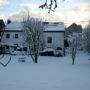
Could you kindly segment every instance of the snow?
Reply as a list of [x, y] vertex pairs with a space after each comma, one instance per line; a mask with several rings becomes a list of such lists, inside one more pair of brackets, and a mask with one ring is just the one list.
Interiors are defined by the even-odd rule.
[[7, 46], [7, 45], [10, 46], [15, 47], [17, 45], [14, 45], [14, 44], [10, 42], [5, 42], [7, 43], [0, 42], [0, 45]]
[[49, 24], [45, 26], [45, 31], [65, 31], [64, 23], [62, 22], [61, 22], [57, 24]]
[[[88, 59], [88, 55], [87, 55], [83, 53], [79, 53], [75, 61], [75, 65], [72, 65], [71, 58], [70, 54], [64, 57], [57, 57], [51, 56], [53, 57], [47, 56], [40, 56], [37, 64], [33, 63], [33, 62], [29, 56], [26, 56], [26, 62], [22, 63], [23, 62], [18, 62], [19, 57], [20, 57], [19, 55], [15, 56], [12, 56], [12, 60], [8, 66], [6, 67], [5, 68], [0, 65], [0, 90], [90, 90], [90, 61]], [[1, 61], [5, 63], [8, 60], [10, 56], [9, 55], [5, 55], [5, 57]]]
[[22, 29], [22, 22], [11, 22], [11, 23], [6, 25], [5, 28], [5, 30], [12, 30], [10, 31], [14, 30], [18, 31], [16, 30], [21, 31]]
[[52, 48], [45, 48], [43, 51], [43, 52], [50, 51], [56, 51]]
[[[57, 24], [49, 24], [45, 26], [45, 31], [65, 31], [64, 23], [62, 22], [61, 22]], [[14, 22], [16, 21], [12, 22], [11, 23], [6, 25], [5, 28], [5, 30], [9, 31], [7, 30], [11, 31], [13, 30], [16, 31], [22, 31], [23, 27], [23, 26], [22, 22]]]

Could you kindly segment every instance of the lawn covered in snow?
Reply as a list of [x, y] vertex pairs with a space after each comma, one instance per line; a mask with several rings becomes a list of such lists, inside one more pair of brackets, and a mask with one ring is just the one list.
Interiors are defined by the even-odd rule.
[[[20, 56], [12, 56], [12, 60], [8, 66], [6, 67], [5, 68], [0, 65], [0, 90], [90, 90], [90, 61], [88, 59], [88, 55], [81, 53], [82, 54], [78, 54], [76, 58], [75, 65], [72, 65], [71, 57], [72, 56], [68, 55], [64, 57], [60, 57], [40, 56], [37, 64], [33, 63], [33, 62], [30, 57], [26, 56], [26, 62], [22, 63], [17, 61]], [[9, 55], [5, 55], [5, 57], [1, 61], [5, 63], [8, 60], [10, 56]]]

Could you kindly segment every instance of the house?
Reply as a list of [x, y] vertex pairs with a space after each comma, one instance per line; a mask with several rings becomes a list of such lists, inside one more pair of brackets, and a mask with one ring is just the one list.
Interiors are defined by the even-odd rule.
[[72, 35], [70, 34], [77, 33], [82, 33], [82, 26], [80, 25], [76, 25], [78, 24], [74, 23], [72, 24], [68, 27], [66, 28], [65, 32], [65, 36]]
[[64, 34], [65, 30], [64, 23], [62, 22], [58, 22], [60, 23], [49, 23], [45, 25], [44, 35], [45, 45], [46, 47], [50, 47], [55, 49], [62, 48], [60, 49], [64, 50]]
[[[11, 52], [9, 51], [14, 50], [17, 48], [12, 46], [17, 46], [24, 47], [25, 52], [26, 51], [28, 50], [27, 43], [25, 41], [23, 30], [22, 22], [12, 22], [8, 24], [5, 26], [4, 36], [3, 34], [2, 42], [4, 46], [5, 44], [5, 51], [7, 52]], [[44, 32], [44, 36], [45, 48], [49, 48], [47, 47], [54, 48], [54, 49], [61, 48], [64, 52], [64, 31], [65, 33], [64, 23], [62, 22], [58, 22], [60, 23], [52, 23], [44, 24], [45, 29]]]
[[[8, 24], [7, 24], [4, 29], [5, 29], [4, 32], [2, 39], [2, 44], [6, 53], [9, 53], [11, 51], [16, 50], [16, 49], [17, 46], [21, 47], [25, 47], [26, 49], [26, 44], [24, 38], [23, 32], [22, 23], [20, 22], [12, 22]], [[16, 47], [15, 48], [15, 46], [16, 46]]]

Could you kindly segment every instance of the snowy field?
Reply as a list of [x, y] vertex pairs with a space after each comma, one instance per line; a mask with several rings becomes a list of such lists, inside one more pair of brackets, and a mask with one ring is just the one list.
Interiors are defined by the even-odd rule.
[[[70, 54], [64, 57], [56, 57], [40, 56], [39, 59], [38, 64], [33, 63], [33, 62], [30, 57], [26, 57], [26, 62], [22, 63], [17, 61], [20, 56], [12, 56], [12, 60], [8, 66], [6, 67], [5, 68], [0, 65], [0, 90], [90, 90], [90, 61], [88, 59], [88, 55], [82, 53], [78, 55], [77, 54], [76, 62], [75, 60], [75, 65], [70, 64], [72, 63]], [[5, 57], [1, 61], [5, 63], [8, 60], [10, 56], [9, 55], [5, 55]]]

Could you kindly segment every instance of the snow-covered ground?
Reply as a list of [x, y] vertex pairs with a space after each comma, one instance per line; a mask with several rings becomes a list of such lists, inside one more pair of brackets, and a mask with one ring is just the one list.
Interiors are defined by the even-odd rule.
[[[26, 62], [22, 63], [17, 61], [20, 56], [12, 56], [12, 60], [8, 66], [6, 67], [5, 68], [0, 65], [0, 90], [90, 90], [90, 61], [88, 59], [88, 55], [81, 53], [77, 56], [75, 63], [75, 65], [72, 65], [71, 57], [72, 56], [68, 55], [64, 57], [56, 57], [40, 56], [39, 59], [38, 64], [33, 63], [33, 62], [30, 57], [26, 57]], [[8, 60], [10, 56], [9, 55], [5, 55], [5, 57], [1, 60], [5, 63]]]

